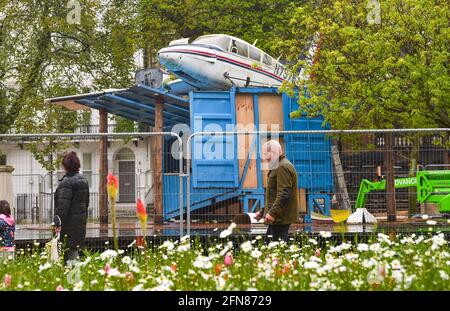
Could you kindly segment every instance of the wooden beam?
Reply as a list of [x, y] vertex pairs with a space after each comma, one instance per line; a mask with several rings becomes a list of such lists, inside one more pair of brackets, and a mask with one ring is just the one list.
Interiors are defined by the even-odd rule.
[[[154, 162], [154, 177], [153, 181], [154, 187], [154, 202], [155, 218], [154, 220], [155, 224], [161, 224], [163, 221], [163, 193], [162, 176], [163, 138], [162, 136], [154, 137], [154, 144], [153, 153], [152, 157]], [[154, 132], [162, 132], [164, 124], [163, 123], [163, 100], [161, 96], [157, 96], [155, 103], [155, 125], [153, 129]]]
[[[108, 207], [107, 186], [106, 188], [107, 183], [108, 161], [107, 152], [108, 138], [104, 136], [100, 137], [99, 152], [100, 155], [99, 160], [99, 201], [100, 223], [102, 225], [108, 225]], [[99, 115], [100, 119], [99, 122], [99, 133], [107, 133], [107, 113], [105, 109], [99, 109]]]

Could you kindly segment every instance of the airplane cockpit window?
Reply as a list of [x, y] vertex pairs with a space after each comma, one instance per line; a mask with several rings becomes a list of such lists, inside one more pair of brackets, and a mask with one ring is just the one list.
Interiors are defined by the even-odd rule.
[[263, 54], [263, 63], [266, 65], [270, 66], [274, 66], [274, 62], [271, 56], [267, 55], [268, 54]]
[[230, 52], [241, 55], [242, 56], [248, 58], [248, 45], [239, 41], [236, 40], [232, 40], [231, 46], [230, 48]]
[[256, 61], [261, 61], [261, 52], [257, 49], [254, 47], [250, 46], [250, 58]]
[[228, 50], [230, 42], [230, 38], [225, 36], [203, 36], [196, 39], [191, 43], [194, 44], [198, 44], [213, 45], [218, 47], [226, 51]]

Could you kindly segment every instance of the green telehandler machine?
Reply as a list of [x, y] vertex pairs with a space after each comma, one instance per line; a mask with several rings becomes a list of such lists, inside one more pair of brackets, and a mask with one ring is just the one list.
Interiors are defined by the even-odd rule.
[[[418, 171], [415, 177], [401, 178], [395, 179], [395, 189], [412, 187], [416, 187], [417, 191], [417, 200], [418, 204], [429, 203], [437, 204], [440, 213], [450, 213], [450, 169], [442, 170], [426, 170]], [[373, 182], [366, 179], [363, 179], [361, 183], [355, 205], [356, 211], [347, 219], [347, 223], [361, 223], [365, 222], [369, 223], [376, 222], [376, 218], [366, 210], [365, 205], [367, 200], [368, 194], [374, 191], [381, 191], [386, 189], [386, 180], [382, 180]]]

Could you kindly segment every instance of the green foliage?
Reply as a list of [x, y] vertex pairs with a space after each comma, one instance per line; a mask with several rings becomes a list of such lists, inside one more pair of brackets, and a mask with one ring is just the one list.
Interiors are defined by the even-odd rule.
[[[17, 250], [15, 259], [3, 262], [0, 266], [0, 290], [90, 290], [94, 291], [115, 290], [194, 290], [198, 291], [269, 290], [360, 290], [368, 291], [431, 290], [450, 290], [449, 278], [450, 268], [448, 261], [449, 245], [443, 233], [422, 232], [418, 234], [389, 236], [381, 233], [371, 236], [363, 243], [357, 240], [338, 242], [328, 238], [326, 231], [316, 238], [309, 235], [297, 234], [289, 244], [275, 242], [265, 245], [261, 239], [248, 240], [239, 246], [226, 239], [212, 238], [205, 247], [198, 242], [184, 238], [180, 241], [165, 241], [161, 246], [151, 241], [148, 248], [137, 246], [136, 240], [122, 251], [109, 249], [101, 253], [85, 250], [80, 261], [71, 266], [64, 267], [62, 260], [51, 262], [47, 250], [39, 249], [38, 244]], [[225, 256], [234, 260], [225, 262]], [[445, 228], [446, 223], [442, 223], [441, 228]]]
[[299, 105], [312, 116], [321, 112], [335, 129], [370, 128], [429, 127], [450, 127], [450, 101], [449, 50], [450, 34], [449, 29], [450, 11], [447, 0], [380, 0], [381, 8], [380, 14], [381, 23], [367, 23], [368, 10], [366, 1], [338, 0], [340, 1], [315, 1], [296, 9], [295, 15], [291, 22], [291, 37], [285, 44], [291, 46], [290, 57], [294, 58], [307, 47], [313, 34], [319, 34], [320, 52], [317, 62], [299, 61], [297, 65], [303, 66], [311, 79], [302, 79], [297, 86], [308, 88], [311, 98], [302, 98]]

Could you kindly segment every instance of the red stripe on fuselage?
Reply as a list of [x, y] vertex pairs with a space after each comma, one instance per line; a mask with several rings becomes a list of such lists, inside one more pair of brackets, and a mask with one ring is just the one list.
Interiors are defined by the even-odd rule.
[[192, 54], [197, 54], [201, 56], [213, 57], [228, 61], [229, 62], [237, 64], [235, 65], [243, 66], [251, 70], [258, 72], [264, 73], [269, 75], [275, 79], [283, 81], [286, 80], [270, 72], [257, 68], [252, 67], [252, 66], [247, 64], [227, 57], [214, 54], [206, 52], [194, 50], [184, 49], [174, 49], [166, 52], [186, 52]]

